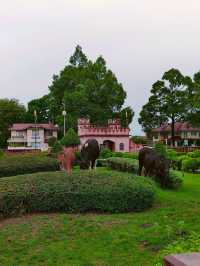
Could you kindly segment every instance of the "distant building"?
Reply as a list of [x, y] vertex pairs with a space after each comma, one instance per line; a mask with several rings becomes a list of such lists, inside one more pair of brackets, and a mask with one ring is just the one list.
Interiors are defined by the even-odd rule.
[[80, 138], [81, 145], [83, 145], [87, 140], [92, 138], [96, 139], [101, 147], [105, 147], [108, 148], [113, 151], [120, 152], [133, 152], [138, 151], [141, 147], [141, 145], [134, 144], [130, 139], [129, 136], [130, 131], [129, 128], [122, 128], [120, 122], [121, 121], [117, 119], [113, 120], [109, 120], [107, 126], [103, 127], [92, 125], [88, 119], [79, 119], [78, 122], [78, 134]]
[[13, 124], [10, 128], [11, 136], [9, 140], [8, 138], [8, 150], [12, 151], [31, 150], [37, 149], [38, 150], [47, 150], [48, 148], [48, 139], [53, 136], [57, 138], [57, 135], [58, 127], [52, 124], [53, 123], [45, 124], [23, 123], [15, 123], [17, 124]]
[[[200, 146], [200, 128], [196, 127], [192, 127], [188, 122], [181, 123], [183, 122], [176, 122], [175, 125], [175, 138], [174, 136], [175, 142], [175, 146], [178, 147], [186, 146], [193, 147]], [[156, 128], [152, 130], [153, 142], [155, 143], [159, 141], [162, 141], [170, 146], [171, 144], [172, 146], [171, 128], [171, 124], [165, 124], [160, 127]]]

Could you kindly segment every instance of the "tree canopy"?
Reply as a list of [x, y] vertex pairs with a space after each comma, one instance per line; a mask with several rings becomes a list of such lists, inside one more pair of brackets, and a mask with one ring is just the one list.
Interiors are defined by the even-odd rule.
[[87, 58], [87, 57], [83, 52], [81, 47], [77, 46], [73, 55], [70, 57], [69, 62], [58, 75], [54, 75], [52, 83], [49, 87], [49, 94], [39, 99], [31, 101], [28, 106], [29, 112], [32, 113], [34, 109], [38, 110], [38, 117], [41, 122], [50, 120], [56, 122], [62, 129], [63, 121], [62, 111], [65, 109], [67, 113], [66, 120], [67, 128], [76, 128], [77, 124], [77, 119], [85, 117], [90, 119], [91, 122], [99, 125], [106, 124], [108, 119], [113, 118], [121, 118], [123, 125], [130, 124], [132, 120], [134, 113], [130, 107], [123, 108], [126, 96], [126, 94], [121, 83], [119, 83], [113, 72], [107, 68], [104, 58], [100, 56], [93, 62]]
[[20, 122], [24, 122], [24, 121], [26, 114], [26, 110], [24, 106], [25, 105], [20, 104], [18, 100], [14, 99], [0, 99], [0, 148], [3, 148], [7, 146], [7, 140], [9, 137], [9, 125], [10, 127], [13, 123]]
[[171, 126], [171, 131], [172, 141], [174, 145], [174, 127], [176, 120], [180, 121], [186, 117], [187, 112], [189, 108], [189, 100], [188, 102], [189, 93], [192, 82], [192, 80], [188, 77], [183, 76], [179, 70], [175, 69], [171, 69], [163, 74], [162, 79], [153, 84], [151, 91], [151, 95], [147, 104], [144, 105], [140, 114], [139, 122], [147, 133], [151, 131], [152, 128], [157, 127], [166, 122], [171, 122], [172, 128]]

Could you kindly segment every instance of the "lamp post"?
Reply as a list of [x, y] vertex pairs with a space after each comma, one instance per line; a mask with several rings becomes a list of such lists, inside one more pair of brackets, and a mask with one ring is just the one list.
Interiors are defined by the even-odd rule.
[[35, 129], [35, 151], [36, 149], [36, 128], [37, 116], [37, 112], [38, 111], [34, 110], [34, 115]]
[[62, 114], [64, 118], [64, 135], [65, 137], [66, 129], [66, 114], [67, 114], [65, 110], [63, 110]]

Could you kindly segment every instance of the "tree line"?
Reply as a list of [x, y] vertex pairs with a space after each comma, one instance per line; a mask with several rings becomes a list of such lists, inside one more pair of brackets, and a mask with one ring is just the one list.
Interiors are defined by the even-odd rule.
[[[127, 127], [133, 120], [134, 112], [130, 106], [124, 107], [125, 100], [127, 96], [126, 92], [114, 73], [107, 67], [106, 62], [102, 56], [93, 61], [89, 59], [83, 52], [81, 47], [77, 46], [74, 53], [70, 58], [66, 66], [61, 70], [59, 74], [53, 76], [51, 86], [50, 84], [48, 94], [38, 99], [31, 100], [26, 108], [15, 99], [0, 99], [0, 147], [6, 147], [9, 134], [9, 126], [16, 122], [34, 122], [34, 110], [37, 110], [37, 123], [43, 123], [52, 122], [59, 125], [62, 133], [63, 121], [62, 111], [65, 109], [67, 113], [66, 120], [67, 128], [77, 128], [77, 118], [89, 118], [91, 122], [100, 125], [105, 125], [109, 119], [119, 118], [123, 127]], [[174, 125], [176, 121], [188, 121], [196, 125], [200, 125], [200, 72], [196, 73], [193, 78], [183, 75], [178, 69], [172, 69], [164, 73], [163, 78], [153, 84], [148, 102], [143, 106], [140, 114], [139, 121], [145, 133], [149, 134], [153, 128], [157, 127], [167, 122], [172, 122], [172, 140], [174, 135]]]

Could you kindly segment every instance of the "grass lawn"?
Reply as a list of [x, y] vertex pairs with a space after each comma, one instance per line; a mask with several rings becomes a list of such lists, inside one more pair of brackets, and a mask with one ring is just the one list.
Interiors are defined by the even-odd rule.
[[[183, 187], [178, 191], [161, 191], [158, 187], [157, 192], [157, 199], [154, 207], [146, 212], [108, 215], [88, 214], [84, 215], [50, 214], [31, 215], [19, 218], [13, 218], [6, 220], [0, 222], [0, 266], [22, 266], [33, 265], [42, 266], [65, 265], [70, 266], [111, 265], [115, 266], [126, 265], [144, 266], [155, 265], [155, 258], [158, 252], [184, 234], [188, 234], [194, 231], [200, 233], [200, 175], [185, 174]], [[96, 171], [103, 171], [103, 169], [99, 169]], [[121, 173], [123, 176], [128, 174]]]

